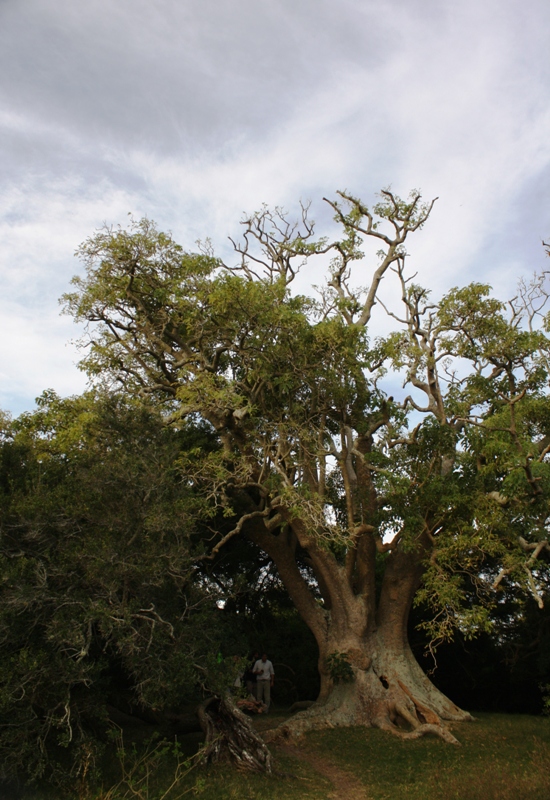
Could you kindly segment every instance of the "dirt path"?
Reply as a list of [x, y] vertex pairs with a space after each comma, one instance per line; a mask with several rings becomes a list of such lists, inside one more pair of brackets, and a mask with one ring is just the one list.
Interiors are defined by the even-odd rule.
[[277, 750], [284, 754], [305, 762], [309, 765], [318, 773], [329, 780], [333, 786], [333, 791], [327, 796], [332, 800], [368, 800], [369, 795], [365, 787], [356, 777], [307, 747], [286, 744], [277, 746]]

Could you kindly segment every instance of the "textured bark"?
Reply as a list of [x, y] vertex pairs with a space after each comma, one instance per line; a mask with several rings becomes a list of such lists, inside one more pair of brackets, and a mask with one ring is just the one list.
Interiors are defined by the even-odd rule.
[[[278, 729], [274, 738], [298, 736], [312, 729], [362, 725], [387, 730], [403, 738], [414, 738], [426, 734], [433, 734], [451, 743], [458, 743], [449, 729], [449, 723], [469, 720], [472, 716], [460, 709], [436, 688], [419, 667], [408, 645], [390, 650], [385, 645], [384, 632], [379, 630], [361, 640], [354, 641], [349, 636], [344, 642], [333, 635], [320, 654], [322, 688], [318, 701], [308, 709], [295, 715]], [[335, 683], [328, 672], [326, 658], [331, 651], [346, 654], [353, 672], [353, 680], [345, 683]]]
[[[292, 737], [316, 728], [358, 725], [385, 729], [403, 738], [416, 738], [425, 734], [436, 735], [450, 743], [459, 744], [449, 729], [449, 723], [472, 719], [469, 713], [461, 710], [435, 687], [419, 666], [408, 644], [407, 626], [412, 600], [421, 580], [423, 549], [414, 552], [397, 549], [388, 557], [379, 600], [375, 608], [373, 587], [366, 585], [364, 592], [354, 592], [349, 570], [339, 565], [330, 553], [309, 545], [310, 563], [324, 585], [324, 606], [314, 600], [283, 537], [270, 537], [261, 544], [276, 562], [281, 577], [298, 610], [315, 635], [319, 649], [320, 692], [317, 702], [282, 725], [271, 738]], [[327, 660], [331, 654], [345, 654], [353, 673], [353, 679], [346, 683], [333, 681]], [[367, 542], [363, 547], [369, 555], [372, 551]], [[362, 575], [362, 583], [368, 584], [368, 576]]]
[[238, 768], [243, 770], [270, 774], [272, 770], [271, 756], [265, 743], [253, 728], [250, 721], [234, 704], [230, 697], [213, 697], [198, 708], [199, 723], [205, 735], [205, 747], [204, 760], [211, 763], [230, 762]]

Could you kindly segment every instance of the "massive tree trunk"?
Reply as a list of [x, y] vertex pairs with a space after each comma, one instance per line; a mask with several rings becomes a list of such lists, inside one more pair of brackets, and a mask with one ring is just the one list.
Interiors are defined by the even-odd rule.
[[[360, 725], [385, 729], [404, 738], [414, 738], [430, 732], [452, 743], [457, 741], [448, 728], [447, 723], [471, 719], [470, 715], [460, 709], [439, 691], [421, 670], [407, 644], [393, 650], [385, 648], [385, 631], [377, 631], [362, 638], [350, 636], [340, 637], [332, 634], [324, 647], [320, 649], [320, 666], [322, 686], [319, 698], [311, 708], [298, 714], [283, 725], [280, 733], [287, 735], [298, 735], [315, 728]], [[340, 653], [346, 656], [352, 669], [353, 677], [350, 682], [334, 682], [327, 668], [327, 657], [332, 653]]]
[[[373, 570], [366, 576], [358, 593], [349, 578], [345, 566], [339, 565], [333, 555], [311, 543], [310, 560], [323, 595], [322, 604], [313, 597], [297, 565], [291, 542], [291, 533], [262, 538], [262, 545], [276, 563], [280, 575], [299, 612], [314, 634], [319, 648], [320, 693], [316, 703], [284, 724], [276, 734], [280, 736], [299, 735], [314, 728], [360, 725], [385, 729], [403, 738], [416, 738], [430, 732], [455, 745], [457, 741], [449, 729], [449, 723], [473, 719], [470, 714], [460, 709], [436, 688], [419, 666], [408, 644], [407, 625], [411, 605], [422, 575], [422, 554], [397, 549], [388, 556], [379, 601], [375, 601]], [[349, 680], [337, 680], [330, 665], [332, 656], [349, 665]]]

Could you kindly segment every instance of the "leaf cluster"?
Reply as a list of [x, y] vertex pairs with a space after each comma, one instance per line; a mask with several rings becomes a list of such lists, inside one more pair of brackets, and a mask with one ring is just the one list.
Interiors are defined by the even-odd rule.
[[44, 776], [61, 783], [84, 773], [92, 780], [105, 742], [109, 705], [140, 710], [165, 708], [213, 688], [214, 673], [208, 664], [229, 633], [216, 604], [219, 594], [203, 582], [195, 567], [194, 550], [201, 537], [200, 522], [204, 503], [183, 476], [177, 459], [188, 449], [212, 446], [212, 432], [190, 423], [173, 429], [151, 408], [117, 396], [90, 393], [63, 401], [50, 391], [39, 398], [37, 412], [24, 415], [5, 428], [0, 454], [0, 589], [2, 600], [0, 607], [0, 718], [2, 722], [0, 745], [5, 773], [23, 772], [27, 779]]

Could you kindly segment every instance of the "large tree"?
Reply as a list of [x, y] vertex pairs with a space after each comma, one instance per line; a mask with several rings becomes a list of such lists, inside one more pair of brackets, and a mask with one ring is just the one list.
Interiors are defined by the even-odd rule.
[[[454, 742], [446, 723], [470, 718], [430, 682], [413, 657], [407, 638], [408, 615], [416, 594], [435, 608], [433, 636], [443, 635], [456, 623], [467, 631], [486, 622], [487, 583], [523, 579], [540, 599], [540, 575], [532, 570], [548, 547], [543, 532], [547, 514], [547, 337], [533, 327], [534, 309], [543, 291], [524, 291], [509, 313], [482, 285], [453, 291], [437, 305], [405, 276], [406, 239], [425, 224], [433, 207], [414, 193], [405, 201], [386, 190], [372, 210], [344, 192], [331, 204], [342, 234], [332, 240], [317, 239], [305, 208], [299, 223], [292, 224], [280, 210], [263, 209], [244, 221], [244, 239], [234, 242], [239, 263], [228, 268], [207, 249], [189, 254], [147, 220], [99, 232], [79, 248], [87, 273], [74, 279], [75, 291], [65, 296], [66, 309], [77, 319], [88, 323], [82, 367], [98, 380], [123, 384], [125, 390], [162, 404], [166, 423], [177, 426], [190, 416], [207, 422], [220, 441], [220, 451], [187, 453], [182, 466], [213, 507], [221, 507], [233, 524], [198, 557], [213, 559], [230, 538], [244, 536], [272, 558], [283, 584], [318, 642], [321, 689], [317, 704], [287, 726], [298, 732], [314, 725], [369, 724], [406, 736], [432, 732]], [[390, 274], [400, 287], [402, 310], [387, 308], [396, 321], [397, 333], [370, 343], [367, 335], [382, 280]], [[328, 279], [315, 298], [291, 292], [291, 284], [304, 262], [330, 264]], [[383, 390], [388, 370], [401, 375], [411, 392], [399, 402]], [[361, 243], [380, 247], [371, 271]], [[476, 604], [465, 607], [473, 583]]]

